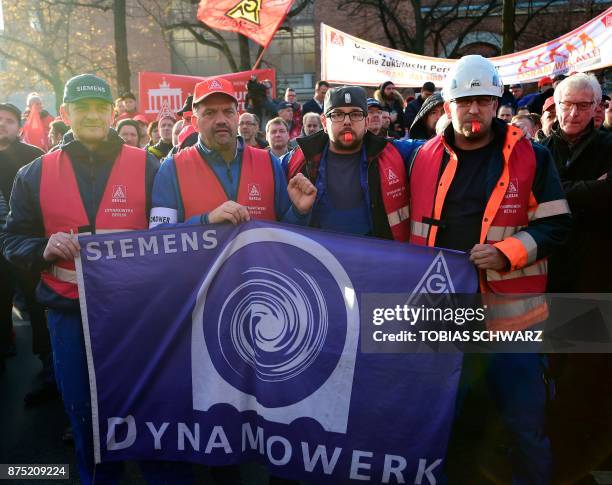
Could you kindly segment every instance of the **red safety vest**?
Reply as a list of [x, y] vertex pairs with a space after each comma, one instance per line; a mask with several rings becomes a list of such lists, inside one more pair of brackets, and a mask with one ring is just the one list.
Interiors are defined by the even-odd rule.
[[[95, 222], [95, 233], [146, 229], [148, 225], [146, 210], [146, 190], [145, 186], [146, 152], [140, 149], [124, 145], [114, 164], [98, 209]], [[89, 227], [90, 223], [82, 200], [72, 163], [65, 151], [58, 150], [42, 156], [42, 170], [40, 184], [40, 203], [46, 238], [57, 232], [78, 233], [80, 227]], [[78, 299], [74, 261], [58, 260], [46, 271], [41, 274], [42, 281], [60, 296], [72, 299]]]
[[[403, 158], [399, 151], [389, 142], [377, 157], [381, 184], [381, 193], [385, 210], [394, 240], [407, 242], [410, 236], [409, 212], [409, 200], [407, 188], [407, 176]], [[315, 183], [318, 172], [318, 168], [321, 156], [317, 156], [310, 163], [306, 161], [302, 151], [299, 147], [291, 157], [288, 167], [288, 177], [291, 178], [302, 171], [306, 167], [306, 176]]]
[[[179, 152], [174, 158], [180, 193], [184, 208], [185, 220], [193, 216], [212, 211], [225, 202], [229, 200], [228, 196], [213, 170], [202, 157], [196, 146], [192, 146]], [[250, 216], [256, 219], [277, 221], [274, 201], [275, 189], [273, 163], [267, 151], [244, 145], [237, 198], [236, 202], [248, 209]]]
[[[546, 258], [527, 264], [529, 251], [538, 251], [531, 236], [520, 230], [527, 226], [537, 207], [537, 203], [531, 191], [535, 175], [536, 159], [531, 143], [522, 139], [522, 133], [514, 127], [509, 127], [503, 149], [504, 166], [500, 177], [487, 202], [482, 221], [480, 243], [494, 244], [503, 241], [505, 250], [516, 251], [517, 257], [523, 264], [508, 272], [500, 272], [492, 270], [480, 271], [480, 287], [489, 307], [489, 326], [493, 328], [522, 329], [541, 321], [547, 317], [548, 309], [543, 296], [528, 298], [523, 297], [514, 299], [497, 295], [507, 295], [529, 293], [545, 293], [547, 277], [547, 263]], [[410, 175], [411, 244], [435, 246], [438, 226], [427, 223], [429, 219], [440, 220], [446, 196], [454, 177], [458, 163], [457, 156], [444, 140], [441, 134], [424, 144], [415, 157]], [[448, 153], [449, 160], [440, 176], [444, 152]]]

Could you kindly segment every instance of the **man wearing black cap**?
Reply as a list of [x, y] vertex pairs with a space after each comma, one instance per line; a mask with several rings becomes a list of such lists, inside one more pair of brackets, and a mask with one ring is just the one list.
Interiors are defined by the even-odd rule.
[[[291, 140], [299, 136], [301, 132], [301, 124], [294, 123], [294, 104], [286, 101], [282, 101], [277, 105], [278, 113], [278, 117], [282, 118], [287, 124], [288, 128], [289, 139]], [[267, 129], [267, 123], [266, 126]]]
[[419, 95], [406, 106], [404, 118], [404, 122], [406, 127], [410, 127], [414, 121], [423, 104], [425, 100], [435, 92], [435, 86], [433, 82], [425, 82], [422, 87]]
[[[50, 345], [43, 308], [35, 302], [33, 291], [37, 279], [27, 272], [19, 271], [5, 260], [0, 253], [0, 367], [3, 366], [5, 356], [13, 346], [12, 342], [12, 310], [15, 288], [18, 279], [22, 282], [21, 286], [26, 293], [27, 308], [30, 316], [33, 332], [33, 352], [39, 355], [44, 365], [50, 352]], [[20, 168], [43, 154], [39, 148], [19, 141], [19, 133], [21, 121], [21, 113], [19, 109], [10, 103], [0, 103], [0, 194], [8, 207], [14, 179]], [[50, 383], [54, 386], [51, 368]]]
[[506, 93], [505, 92], [499, 105], [511, 105], [513, 109], [513, 113], [517, 111], [518, 107], [523, 105], [524, 88], [521, 83], [514, 83], [509, 86], [509, 94], [508, 98], [505, 97]]
[[321, 117], [324, 130], [297, 140], [299, 148], [290, 154], [287, 169], [289, 178], [301, 173], [308, 177], [317, 187], [317, 197], [312, 211], [311, 226], [359, 235], [367, 235], [404, 241], [409, 237], [407, 178], [405, 163], [421, 143], [412, 141], [397, 141], [375, 136], [368, 131], [368, 105], [364, 89], [355, 85], [329, 89], [324, 100], [324, 113]]
[[[74, 258], [79, 254], [79, 244], [76, 234], [100, 231], [136, 230], [147, 228], [152, 186], [158, 166], [157, 161], [140, 148], [127, 146], [111, 127], [113, 120], [113, 100], [108, 83], [95, 75], [84, 74], [73, 77], [66, 83], [61, 111], [62, 118], [73, 130], [65, 136], [59, 149], [42, 156], [20, 170], [16, 177], [3, 239], [3, 252], [8, 261], [25, 270], [41, 272], [41, 280], [36, 293], [40, 302], [48, 307], [48, 325], [51, 338], [56, 378], [72, 428], [81, 482], [86, 484], [115, 482], [120, 479], [121, 463], [94, 464], [92, 428], [92, 414], [86, 356], [79, 304]], [[144, 473], [164, 474], [152, 464]]]
[[367, 101], [368, 113], [367, 117], [368, 123], [368, 131], [378, 136], [382, 136], [382, 113], [383, 109], [379, 101], [373, 98], [368, 98]]

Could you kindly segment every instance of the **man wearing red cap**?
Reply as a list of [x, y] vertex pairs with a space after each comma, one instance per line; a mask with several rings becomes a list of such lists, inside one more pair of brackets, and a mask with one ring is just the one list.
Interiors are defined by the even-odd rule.
[[545, 101], [542, 112], [541, 121], [542, 128], [537, 132], [535, 137], [536, 141], [540, 142], [551, 135], [552, 131], [552, 127], [556, 120], [556, 112], [554, 99], [553, 95]]
[[150, 218], [150, 228], [159, 224], [190, 223], [214, 223], [229, 222], [236, 224], [247, 221], [251, 218], [304, 224], [308, 222], [310, 210], [315, 200], [316, 188], [301, 174], [291, 179], [287, 185], [280, 163], [267, 152], [247, 145], [237, 136], [238, 122], [237, 100], [231, 82], [221, 78], [211, 78], [196, 85], [193, 102], [193, 112], [200, 138], [195, 145], [167, 158], [158, 172], [153, 189], [153, 207]]

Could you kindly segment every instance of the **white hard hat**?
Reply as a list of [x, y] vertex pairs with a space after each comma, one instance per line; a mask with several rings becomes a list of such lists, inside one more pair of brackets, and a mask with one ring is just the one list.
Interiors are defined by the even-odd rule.
[[463, 57], [456, 62], [451, 69], [446, 78], [442, 93], [445, 101], [450, 101], [457, 98], [470, 96], [487, 95], [501, 97], [503, 93], [503, 84], [495, 67], [491, 61], [479, 55], [469, 55]]

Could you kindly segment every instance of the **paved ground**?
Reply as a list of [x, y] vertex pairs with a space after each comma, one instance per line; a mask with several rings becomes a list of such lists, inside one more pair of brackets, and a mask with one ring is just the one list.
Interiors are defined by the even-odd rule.
[[[23, 398], [28, 391], [40, 385], [41, 362], [31, 353], [31, 330], [28, 322], [15, 320], [18, 356], [7, 359], [7, 371], [0, 378], [0, 463], [29, 464], [37, 463], [52, 464], [70, 464], [70, 480], [52, 481], [13, 481], [5, 483], [22, 483], [26, 485], [55, 483], [78, 484], [73, 448], [62, 441], [61, 437], [67, 425], [61, 402], [57, 400], [32, 408], [24, 408]], [[557, 484], [579, 485], [612, 484], [612, 425], [608, 420], [600, 424], [590, 422], [588, 417], [564, 408], [552, 420], [554, 427], [551, 431], [555, 452]], [[483, 485], [509, 483], [509, 471], [504, 464], [505, 448], [501, 447], [480, 447], [467, 451], [472, 457], [476, 454], [481, 465], [477, 475], [470, 474], [469, 478], [456, 476], [450, 480], [450, 484]], [[242, 467], [241, 474], [245, 485], [262, 485], [266, 483], [266, 474], [259, 465], [250, 464]], [[144, 483], [136, 465], [128, 464], [122, 485], [136, 485]], [[215, 484], [203, 467], [194, 467], [199, 484]], [[612, 383], [612, 374], [607, 373], [599, 377]], [[576, 393], [576, 403], [586, 398]], [[495, 425], [491, 432], [495, 435]]]

